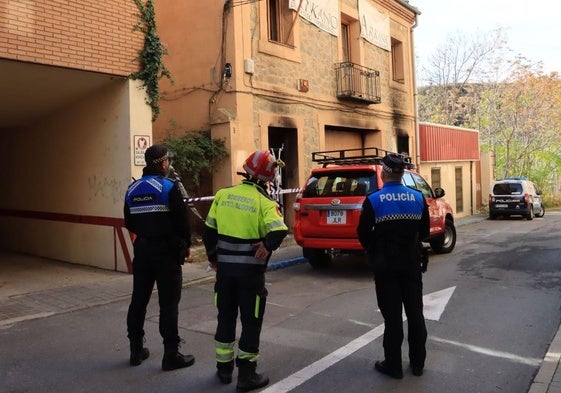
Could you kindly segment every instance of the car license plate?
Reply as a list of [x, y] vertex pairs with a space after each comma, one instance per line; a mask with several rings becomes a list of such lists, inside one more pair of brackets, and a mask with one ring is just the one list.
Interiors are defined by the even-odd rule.
[[328, 210], [327, 213], [327, 224], [346, 224], [347, 212], [344, 210]]
[[496, 204], [495, 207], [498, 208], [507, 208], [508, 206], [508, 204]]

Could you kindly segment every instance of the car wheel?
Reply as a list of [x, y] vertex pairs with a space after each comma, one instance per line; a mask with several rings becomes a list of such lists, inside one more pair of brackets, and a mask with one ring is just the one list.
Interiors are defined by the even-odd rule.
[[534, 213], [533, 206], [530, 206], [529, 210], [526, 216], [526, 219], [529, 220], [533, 220], [534, 216]]
[[318, 269], [325, 268], [329, 266], [331, 262], [331, 256], [325, 251], [327, 250], [319, 249], [303, 248], [303, 255], [314, 269]]
[[449, 219], [445, 219], [445, 229], [444, 234], [440, 236], [436, 239], [429, 242], [433, 251], [438, 254], [450, 253], [454, 249], [456, 241], [456, 230], [453, 221]]
[[545, 208], [542, 203], [540, 211], [538, 214], [535, 214], [535, 217], [540, 217], [540, 218], [544, 216], [545, 214]]

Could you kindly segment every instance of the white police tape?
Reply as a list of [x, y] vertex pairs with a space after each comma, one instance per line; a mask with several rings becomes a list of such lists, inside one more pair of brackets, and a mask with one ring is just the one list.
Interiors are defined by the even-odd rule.
[[[302, 191], [302, 189], [300, 188], [290, 188], [288, 189], [280, 189], [269, 192], [269, 195], [273, 196], [274, 195], [293, 193], [297, 193]], [[214, 196], [207, 196], [203, 197], [199, 197], [189, 198], [185, 200], [184, 201], [188, 203], [204, 201], [210, 201], [214, 200]]]
[[302, 191], [302, 189], [300, 188], [292, 188], [288, 189], [280, 189], [269, 192], [270, 195], [282, 194], [293, 193], [297, 193]]

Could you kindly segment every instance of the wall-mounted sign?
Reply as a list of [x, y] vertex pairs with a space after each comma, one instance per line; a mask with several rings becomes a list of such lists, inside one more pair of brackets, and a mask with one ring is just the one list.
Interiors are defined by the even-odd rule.
[[301, 1], [303, 3], [300, 7], [299, 15], [321, 29], [335, 36], [339, 36], [340, 22], [340, 15], [338, 7], [338, 0], [289, 0], [289, 9], [298, 10]]
[[359, 0], [359, 13], [361, 32], [361, 37], [362, 37], [369, 42], [379, 47], [388, 51], [391, 51], [390, 20], [388, 15], [379, 11], [370, 3], [364, 0]]
[[151, 137], [147, 135], [135, 135], [134, 138], [135, 165], [141, 166], [145, 166], [145, 160], [144, 155], [147, 148], [151, 145], [150, 141]]

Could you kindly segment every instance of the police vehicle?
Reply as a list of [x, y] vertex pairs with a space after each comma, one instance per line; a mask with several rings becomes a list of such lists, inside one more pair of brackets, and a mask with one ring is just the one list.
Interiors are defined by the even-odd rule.
[[542, 193], [535, 184], [524, 177], [509, 177], [493, 182], [489, 197], [489, 219], [495, 219], [500, 216], [507, 217], [514, 215], [525, 217], [527, 220], [531, 220], [535, 217], [543, 217], [545, 213], [545, 209], [542, 198]]

